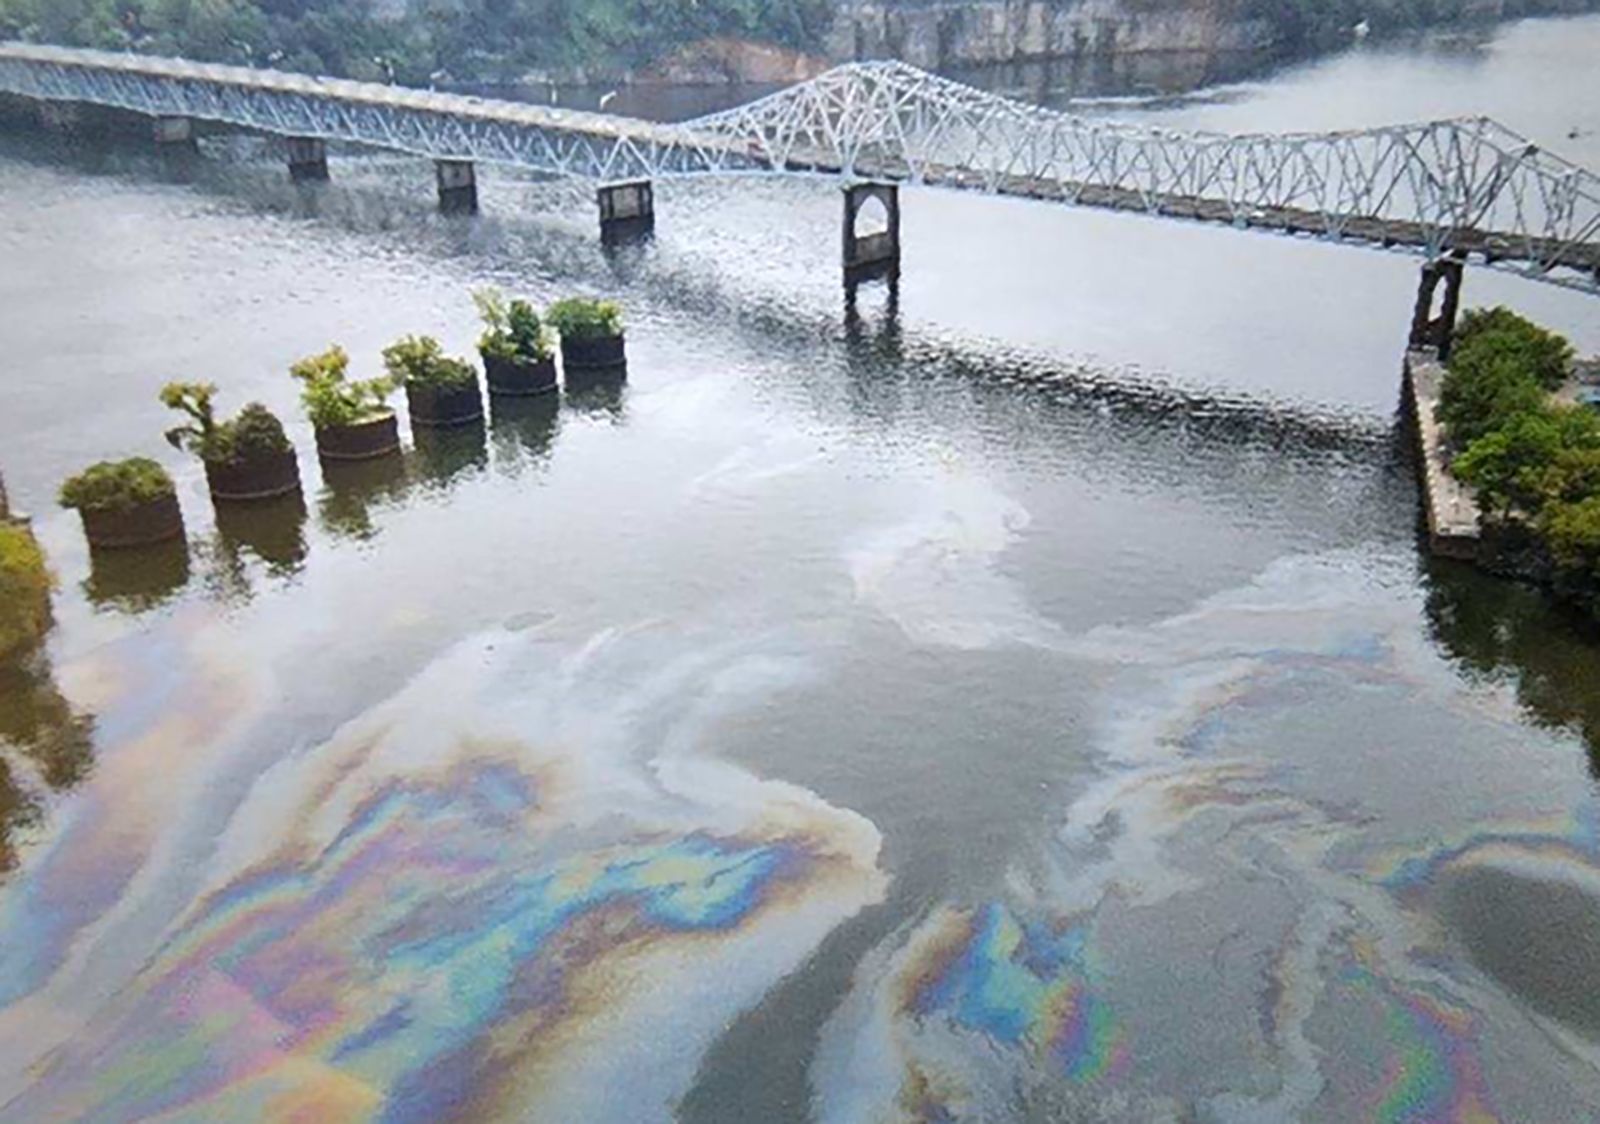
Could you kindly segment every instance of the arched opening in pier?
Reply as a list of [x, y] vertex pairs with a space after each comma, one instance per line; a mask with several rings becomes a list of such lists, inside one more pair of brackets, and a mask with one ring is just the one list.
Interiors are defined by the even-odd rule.
[[879, 195], [871, 195], [861, 202], [856, 210], [854, 224], [854, 234], [857, 239], [888, 232], [890, 225], [890, 218], [888, 208], [884, 200]]

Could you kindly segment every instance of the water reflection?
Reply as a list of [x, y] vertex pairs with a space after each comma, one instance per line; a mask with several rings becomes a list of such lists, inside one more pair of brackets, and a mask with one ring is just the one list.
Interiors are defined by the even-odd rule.
[[492, 396], [490, 402], [490, 416], [495, 446], [496, 467], [501, 474], [512, 477], [520, 476], [527, 469], [542, 466], [548, 461], [559, 433], [561, 405], [559, 395], [553, 393], [534, 398]]
[[1470, 677], [1514, 684], [1518, 702], [1535, 722], [1550, 728], [1571, 730], [1582, 737], [1588, 752], [1590, 773], [1600, 781], [1600, 649], [1592, 632], [1573, 614], [1552, 603], [1545, 592], [1488, 575], [1469, 565], [1442, 560], [1428, 560], [1424, 570], [1427, 587], [1426, 614], [1430, 635]]
[[607, 418], [616, 423], [624, 421], [624, 405], [627, 377], [626, 365], [614, 369], [577, 372], [569, 369], [565, 372], [564, 394], [568, 407], [578, 413], [598, 418]]
[[363, 541], [372, 539], [378, 533], [373, 518], [374, 510], [398, 507], [403, 503], [411, 487], [403, 455], [395, 454], [364, 461], [344, 462], [325, 461], [322, 465], [324, 488], [318, 500], [319, 519], [324, 530], [335, 537]]
[[231, 557], [240, 558], [247, 552], [259, 558], [274, 576], [288, 577], [302, 570], [308, 546], [304, 532], [307, 510], [303, 495], [296, 493], [270, 500], [245, 504], [219, 504], [215, 510], [219, 544]]
[[[854, 359], [866, 355], [876, 362], [898, 363], [902, 356], [902, 331], [900, 315], [900, 275], [897, 267], [882, 276], [881, 301], [874, 299], [879, 286], [871, 279], [860, 277], [847, 280], [845, 288], [844, 330], [846, 343]], [[863, 314], [862, 287], [868, 287], [867, 314]]]
[[0, 877], [15, 867], [18, 860], [18, 836], [42, 822], [47, 793], [66, 791], [84, 781], [93, 763], [94, 718], [75, 710], [58, 688], [51, 663], [41, 644], [0, 659]]
[[446, 493], [468, 480], [485, 472], [488, 466], [487, 429], [480, 419], [469, 424], [444, 428], [414, 428], [414, 449], [405, 457], [414, 479], [423, 490], [438, 494]]
[[267, 501], [216, 505], [216, 535], [209, 548], [206, 584], [212, 594], [222, 600], [240, 603], [250, 600], [254, 593], [250, 574], [252, 557], [261, 561], [270, 577], [289, 580], [303, 569], [308, 547], [305, 535], [307, 511], [303, 495], [296, 493]]
[[187, 539], [182, 538], [163, 543], [127, 549], [90, 551], [90, 576], [81, 585], [90, 602], [98, 608], [133, 614], [146, 612], [168, 603], [187, 585], [191, 575], [191, 554]]

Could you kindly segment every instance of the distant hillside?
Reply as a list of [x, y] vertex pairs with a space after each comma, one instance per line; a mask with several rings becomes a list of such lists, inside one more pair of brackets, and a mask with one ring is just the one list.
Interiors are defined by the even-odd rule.
[[1091, 56], [1104, 57], [1150, 52], [1301, 51], [1350, 41], [1357, 24], [1364, 22], [1373, 34], [1463, 20], [1490, 20], [1529, 15], [1597, 10], [1598, 0], [840, 0], [825, 48], [835, 58], [897, 57], [929, 69], [988, 63]]
[[0, 0], [0, 37], [141, 50], [342, 76], [420, 84], [439, 79], [502, 81], [542, 74], [621, 77], [644, 72], [685, 81], [714, 76], [741, 77], [746, 66], [800, 74], [827, 59], [898, 57], [929, 68], [1034, 59], [1115, 56], [1143, 52], [1305, 49], [1346, 40], [1363, 19], [1376, 32], [1453, 20], [1595, 10], [1600, 0]]

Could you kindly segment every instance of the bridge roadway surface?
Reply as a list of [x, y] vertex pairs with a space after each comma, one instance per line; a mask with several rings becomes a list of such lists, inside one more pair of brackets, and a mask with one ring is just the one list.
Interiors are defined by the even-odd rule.
[[130, 54], [0, 42], [0, 91], [38, 99], [101, 104], [157, 116], [183, 116], [280, 134], [362, 143], [439, 159], [513, 164], [558, 174], [607, 179], [768, 171], [909, 182], [1315, 237], [1436, 256], [1473, 254], [1489, 264], [1600, 296], [1600, 179], [1484, 119], [1463, 119], [1343, 133], [1272, 136], [1187, 135], [1076, 117], [984, 93], [897, 63], [851, 64], [738, 109], [676, 124], [449, 93]]

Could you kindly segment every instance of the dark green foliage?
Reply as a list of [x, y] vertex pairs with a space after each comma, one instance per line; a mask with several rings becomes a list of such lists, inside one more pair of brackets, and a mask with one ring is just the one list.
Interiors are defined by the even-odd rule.
[[1565, 338], [1540, 326], [1502, 306], [1486, 310], [1472, 310], [1464, 315], [1456, 334], [1451, 363], [1452, 369], [1465, 370], [1510, 360], [1528, 374], [1545, 390], [1554, 390], [1560, 387], [1569, 373], [1574, 355], [1573, 347]]
[[119, 462], [101, 462], [64, 482], [59, 493], [59, 502], [64, 507], [82, 510], [128, 510], [139, 505], [175, 495], [175, 487], [169, 475], [161, 465], [146, 458], [132, 458]]
[[287, 452], [292, 448], [280, 420], [262, 403], [249, 403], [230, 424], [232, 454], [235, 459], [246, 460], [266, 454]]
[[1449, 375], [1441, 388], [1439, 415], [1457, 448], [1463, 448], [1487, 434], [1504, 426], [1510, 419], [1543, 406], [1548, 394], [1514, 355], [1497, 355], [1468, 364], [1452, 359]]
[[833, 15], [833, 0], [513, 0], [428, 0], [385, 15], [369, 0], [0, 0], [0, 36], [112, 49], [123, 49], [361, 79], [424, 85], [440, 70], [458, 79], [497, 80], [515, 77], [529, 69], [574, 65], [618, 68], [646, 63], [680, 45], [713, 36], [734, 36], [812, 50], [819, 47]]
[[49, 596], [53, 581], [37, 542], [25, 527], [0, 522], [0, 667], [20, 653], [35, 647], [48, 627], [50, 619]]
[[1550, 504], [1541, 512], [1540, 527], [1557, 559], [1565, 565], [1582, 571], [1600, 587], [1600, 493], [1577, 502], [1556, 501]]
[[466, 362], [445, 356], [438, 341], [430, 337], [407, 336], [383, 351], [386, 368], [395, 379], [406, 385], [424, 387], [445, 387], [460, 386], [476, 380], [476, 370]]
[[1600, 414], [1589, 407], [1557, 404], [1548, 393], [1560, 385], [1571, 365], [1572, 349], [1564, 339], [1501, 307], [1467, 314], [1441, 390], [1440, 415], [1458, 449], [1451, 471], [1477, 490], [1481, 509], [1501, 528], [1530, 528], [1555, 566], [1554, 582], [1559, 591], [1600, 617]]
[[[1481, 503], [1503, 514], [1515, 510], [1538, 511], [1548, 499], [1556, 498], [1552, 486], [1566, 492], [1583, 477], [1570, 472], [1600, 452], [1600, 416], [1584, 407], [1554, 407], [1542, 404], [1514, 415], [1473, 442], [1452, 464], [1455, 474], [1478, 490]], [[1557, 465], [1568, 466], [1565, 475]]]
[[622, 333], [622, 316], [620, 307], [614, 302], [574, 296], [560, 301], [550, 307], [546, 315], [548, 320], [565, 339], [590, 339], [614, 337]]

